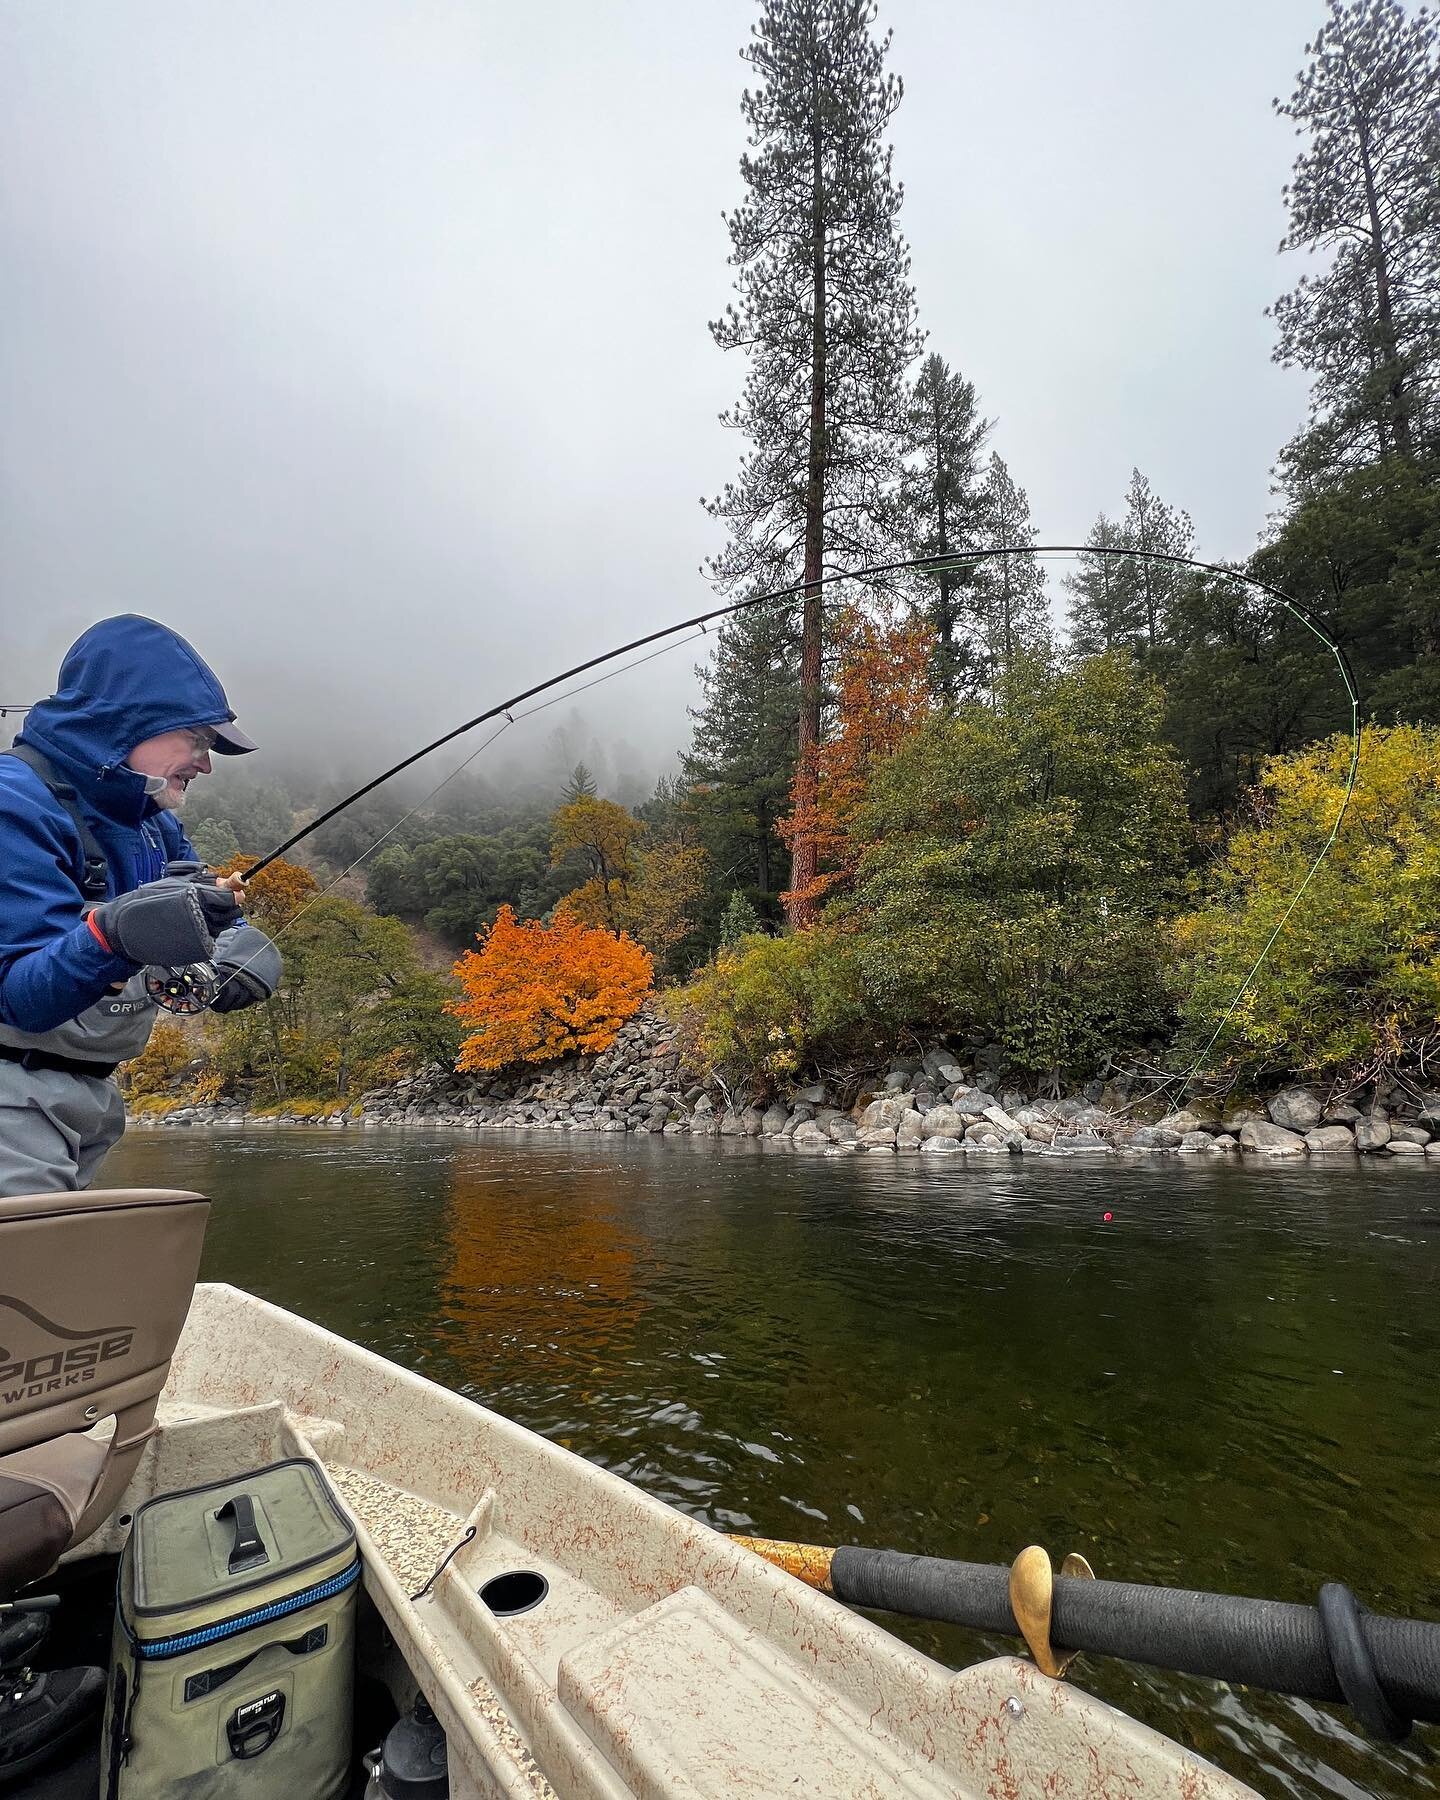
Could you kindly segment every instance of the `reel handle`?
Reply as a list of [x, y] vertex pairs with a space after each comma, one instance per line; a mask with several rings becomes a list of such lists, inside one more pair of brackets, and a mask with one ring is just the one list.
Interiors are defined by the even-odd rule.
[[220, 976], [213, 963], [206, 961], [175, 968], [152, 966], [144, 971], [145, 991], [158, 1008], [179, 1015], [196, 1015], [208, 1009], [220, 987]]

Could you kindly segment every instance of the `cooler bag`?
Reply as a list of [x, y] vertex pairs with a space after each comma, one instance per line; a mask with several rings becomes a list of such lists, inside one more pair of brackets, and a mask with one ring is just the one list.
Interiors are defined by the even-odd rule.
[[138, 1509], [121, 1561], [103, 1743], [103, 1800], [340, 1800], [351, 1776], [354, 1625], [360, 1568], [354, 1532], [316, 1463], [294, 1458], [230, 1480], [157, 1497]]

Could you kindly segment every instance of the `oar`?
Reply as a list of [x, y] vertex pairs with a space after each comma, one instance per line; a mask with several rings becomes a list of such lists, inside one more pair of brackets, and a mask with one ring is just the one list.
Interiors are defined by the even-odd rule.
[[1074, 1653], [1086, 1652], [1318, 1701], [1345, 1702], [1372, 1733], [1398, 1742], [1415, 1721], [1440, 1722], [1440, 1623], [1389, 1617], [1366, 1612], [1344, 1584], [1326, 1583], [1315, 1606], [1095, 1579], [1082, 1558], [1068, 1558], [1055, 1575], [1045, 1550], [1031, 1546], [1009, 1568], [848, 1546], [828, 1547], [740, 1536], [733, 1540], [807, 1583], [847, 1603], [1024, 1638], [1042, 1671], [1059, 1676]]

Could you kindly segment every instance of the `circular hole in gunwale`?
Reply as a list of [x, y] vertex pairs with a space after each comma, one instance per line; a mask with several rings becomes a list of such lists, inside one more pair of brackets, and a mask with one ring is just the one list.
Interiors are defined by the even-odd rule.
[[532, 1570], [515, 1570], [490, 1578], [478, 1590], [479, 1598], [496, 1617], [512, 1617], [529, 1611], [541, 1604], [548, 1594], [548, 1580], [542, 1575]]

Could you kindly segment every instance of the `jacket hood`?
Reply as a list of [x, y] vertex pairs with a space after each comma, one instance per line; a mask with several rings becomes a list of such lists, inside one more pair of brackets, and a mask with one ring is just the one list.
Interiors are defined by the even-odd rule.
[[[167, 627], [138, 615], [127, 614], [100, 621], [82, 634], [63, 659], [56, 693], [31, 708], [17, 741], [27, 743], [51, 760], [96, 808], [120, 819], [139, 819], [148, 809], [143, 778], [123, 766], [127, 756], [141, 742], [174, 729], [231, 723], [235, 717], [219, 680], [184, 638]], [[221, 741], [214, 747], [222, 753], [236, 753]]]

